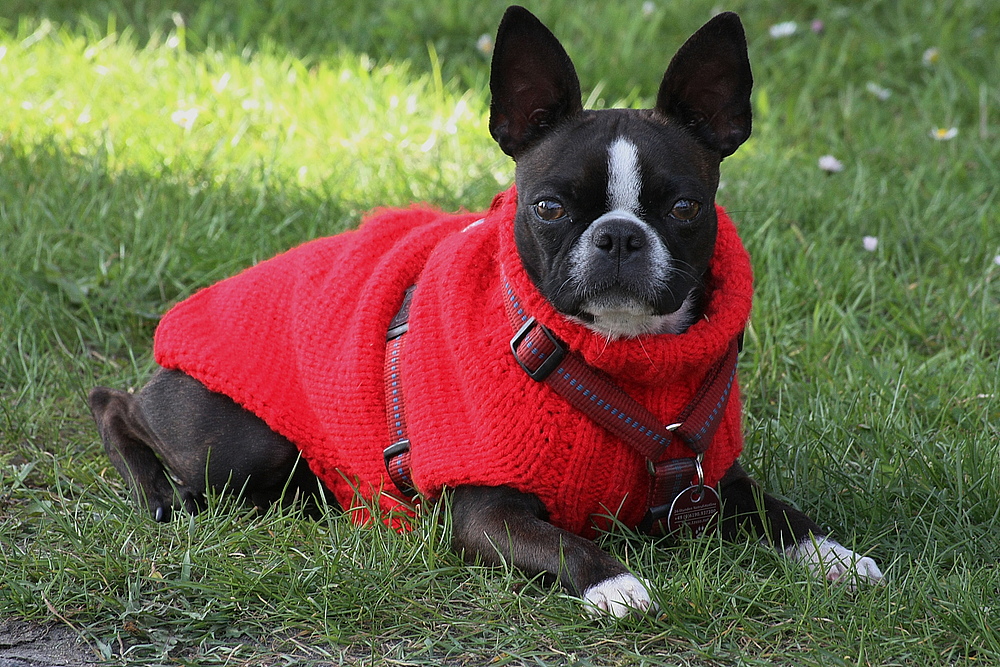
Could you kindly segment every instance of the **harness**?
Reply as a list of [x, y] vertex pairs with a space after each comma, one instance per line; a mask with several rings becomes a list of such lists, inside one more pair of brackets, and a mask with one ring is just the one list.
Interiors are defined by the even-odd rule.
[[[505, 311], [515, 333], [510, 341], [511, 352], [519, 367], [534, 381], [546, 384], [576, 409], [630, 447], [645, 459], [650, 476], [647, 513], [637, 528], [647, 533], [673, 533], [685, 528], [696, 534], [715, 524], [721, 505], [717, 491], [705, 484], [701, 462], [712, 441], [728, 402], [735, 379], [738, 355], [742, 347], [742, 332], [731, 341], [725, 353], [709, 370], [699, 390], [673, 424], [665, 425], [644, 407], [621, 390], [606, 374], [589, 366], [551, 331], [526, 313], [509, 283], [505, 283]], [[386, 411], [391, 443], [383, 452], [387, 473], [400, 494], [412, 502], [419, 497], [412, 478], [410, 450], [400, 370], [415, 284], [405, 291], [400, 309], [390, 323], [386, 338], [385, 371]], [[666, 452], [674, 437], [680, 438], [693, 456], [668, 459]]]

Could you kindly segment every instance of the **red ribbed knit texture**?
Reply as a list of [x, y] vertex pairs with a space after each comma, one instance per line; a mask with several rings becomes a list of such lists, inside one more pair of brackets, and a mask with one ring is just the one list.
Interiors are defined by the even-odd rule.
[[[310, 466], [360, 522], [371, 520], [355, 497], [378, 498], [383, 511], [399, 510], [398, 502], [378, 491], [388, 487], [381, 450], [389, 444], [382, 379], [387, 325], [401, 303], [403, 291], [420, 277], [411, 312], [402, 369], [415, 485], [425, 497], [436, 497], [444, 486], [505, 484], [541, 497], [555, 525], [589, 537], [606, 522], [600, 515], [615, 515], [626, 525], [635, 526], [646, 512], [649, 477], [642, 458], [569, 406], [547, 386], [531, 381], [513, 360], [508, 344], [513, 332], [504, 312], [502, 286], [507, 278], [527, 310], [594, 366], [614, 376], [621, 388], [669, 424], [696, 392], [705, 373], [748, 320], [753, 285], [749, 262], [729, 218], [719, 209], [719, 237], [710, 270], [708, 317], [684, 333], [610, 342], [557, 313], [539, 294], [518, 261], [512, 227], [517, 192], [512, 189], [498, 196], [483, 223], [469, 227], [483, 215], [450, 215], [424, 208], [378, 211], [356, 231], [307, 243], [198, 293], [166, 313], [155, 336], [155, 355], [160, 366], [183, 370], [213, 390], [227, 394], [298, 445]], [[740, 400], [735, 389], [705, 463], [707, 482], [715, 484], [742, 449]], [[670, 450], [675, 457], [692, 455], [678, 442]]]

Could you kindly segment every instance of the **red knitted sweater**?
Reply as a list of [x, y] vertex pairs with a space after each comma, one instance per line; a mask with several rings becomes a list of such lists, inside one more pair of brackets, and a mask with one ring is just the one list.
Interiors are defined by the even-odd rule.
[[[609, 341], [556, 312], [536, 289], [519, 261], [512, 234], [517, 193], [513, 188], [498, 196], [487, 214], [446, 214], [423, 207], [377, 211], [355, 231], [309, 242], [195, 294], [166, 313], [155, 334], [155, 357], [160, 366], [183, 371], [260, 416], [273, 429], [297, 444], [311, 468], [360, 523], [371, 519], [360, 499], [377, 499], [384, 512], [401, 509], [398, 500], [379, 491], [390, 488], [381, 452], [389, 444], [383, 378], [386, 331], [407, 287], [417, 281], [401, 369], [415, 485], [424, 497], [437, 497], [445, 486], [504, 484], [540, 497], [555, 525], [589, 537], [613, 515], [628, 526], [637, 526], [648, 508], [649, 475], [641, 457], [570, 406], [547, 386], [533, 381], [518, 367], [508, 347], [513, 330], [503, 307], [503, 282], [507, 279], [526, 310], [593, 366], [610, 374], [623, 390], [667, 423], [672, 423], [701, 385], [702, 377], [746, 324], [751, 306], [752, 278], [749, 259], [728, 216], [719, 208], [719, 235], [709, 274], [707, 315], [685, 333]], [[742, 450], [740, 397], [736, 386], [704, 463], [706, 482], [715, 485]], [[692, 456], [679, 441], [667, 450], [674, 457]]]

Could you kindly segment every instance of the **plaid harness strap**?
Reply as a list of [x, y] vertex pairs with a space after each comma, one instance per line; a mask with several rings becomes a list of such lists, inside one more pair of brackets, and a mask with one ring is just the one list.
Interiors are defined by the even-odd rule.
[[[643, 406], [629, 396], [602, 373], [590, 367], [543, 325], [525, 313], [511, 287], [505, 283], [505, 310], [516, 333], [509, 344], [515, 360], [531, 379], [547, 384], [575, 408], [632, 448], [645, 459], [650, 473], [649, 510], [638, 528], [647, 532], [662, 528], [659, 524], [668, 515], [673, 501], [698, 477], [701, 484], [701, 459], [710, 445], [724, 413], [733, 386], [742, 335], [733, 339], [724, 355], [709, 371], [697, 394], [672, 424], [666, 426]], [[405, 292], [402, 306], [390, 325], [387, 340], [385, 371], [387, 413], [392, 444], [383, 451], [388, 474], [402, 495], [412, 500], [417, 495], [410, 472], [409, 442], [406, 432], [405, 410], [399, 377], [399, 364], [414, 286]], [[676, 435], [693, 452], [691, 457], [665, 458], [666, 450]]]
[[401, 307], [388, 326], [384, 373], [387, 418], [391, 444], [384, 450], [383, 454], [388, 475], [400, 493], [408, 500], [412, 500], [418, 495], [413, 485], [411, 472], [410, 442], [407, 435], [406, 416], [400, 374], [400, 363], [405, 340], [404, 334], [408, 331], [409, 312], [415, 285], [406, 289]]

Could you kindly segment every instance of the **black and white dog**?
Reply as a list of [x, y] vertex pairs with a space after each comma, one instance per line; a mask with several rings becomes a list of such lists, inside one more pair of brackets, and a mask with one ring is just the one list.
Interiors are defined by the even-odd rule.
[[[511, 222], [518, 260], [534, 288], [564, 321], [612, 346], [637, 341], [652, 348], [660, 337], [681, 336], [704, 320], [710, 289], [710, 270], [719, 227], [715, 201], [720, 163], [747, 139], [751, 130], [751, 73], [743, 28], [735, 13], [719, 14], [693, 35], [670, 62], [652, 110], [583, 110], [580, 86], [571, 60], [553, 34], [525, 9], [511, 6], [499, 26], [491, 74], [491, 132], [502, 150], [516, 161], [517, 208]], [[90, 404], [108, 454], [137, 497], [161, 521], [182, 503], [193, 510], [207, 489], [238, 489], [252, 502], [264, 506], [289, 494], [314, 492], [327, 479], [297, 464], [300, 446], [243, 406], [179, 370], [162, 370], [136, 395], [100, 387], [90, 392]], [[468, 558], [488, 563], [508, 562], [531, 574], [544, 573], [584, 600], [589, 609], [620, 615], [654, 608], [648, 585], [588, 540], [547, 520], [561, 511], [533, 491], [530, 478], [514, 484], [450, 483], [455, 547]], [[718, 526], [728, 538], [746, 528], [822, 577], [854, 583], [883, 579], [874, 561], [838, 544], [803, 513], [763, 493], [735, 461], [715, 484], [722, 502]], [[505, 371], [530, 391], [536, 384], [522, 375], [513, 359], [503, 359]], [[511, 394], [510, 414], [531, 411]], [[423, 283], [418, 279], [413, 313], [421, 307]], [[486, 349], [481, 354], [500, 358], [511, 351]], [[538, 437], [550, 437], [539, 413]], [[634, 469], [645, 475], [646, 463], [637, 456]], [[483, 295], [483, 310], [500, 301]], [[420, 442], [413, 440], [415, 469]]]

